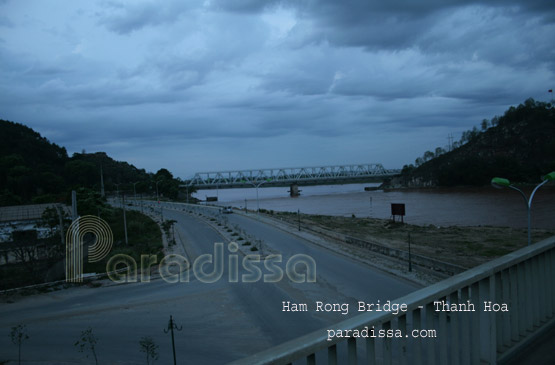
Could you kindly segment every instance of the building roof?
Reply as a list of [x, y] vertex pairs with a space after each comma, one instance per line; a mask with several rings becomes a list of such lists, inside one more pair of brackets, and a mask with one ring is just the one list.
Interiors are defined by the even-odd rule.
[[36, 220], [41, 219], [43, 214], [44, 210], [50, 207], [60, 206], [70, 217], [71, 215], [71, 208], [65, 205], [49, 203], [49, 204], [20, 205], [16, 206], [12, 206], [0, 207], [0, 222], [22, 221], [29, 220]]

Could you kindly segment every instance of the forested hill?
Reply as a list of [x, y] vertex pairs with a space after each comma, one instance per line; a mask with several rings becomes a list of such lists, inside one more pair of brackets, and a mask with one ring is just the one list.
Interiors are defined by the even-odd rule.
[[161, 169], [155, 174], [149, 173], [125, 162], [115, 161], [104, 152], [90, 153], [76, 153], [69, 157], [65, 148], [52, 143], [32, 129], [22, 124], [0, 120], [0, 206], [34, 203], [59, 202], [66, 202], [70, 191], [77, 189], [90, 189], [100, 193], [100, 170], [102, 165], [106, 193], [117, 190], [120, 191], [133, 191], [133, 182], [137, 193], [153, 193], [153, 181], [160, 181], [159, 190], [162, 195], [176, 197], [177, 189], [178, 182], [167, 169]]
[[463, 137], [449, 153], [438, 147], [439, 153], [433, 154], [428, 153], [422, 158], [417, 159], [418, 166], [410, 165], [404, 167], [402, 181], [407, 186], [461, 186], [468, 185], [479, 186], [488, 184], [494, 176], [504, 177], [514, 182], [538, 183], [543, 175], [555, 170], [555, 109], [548, 103], [538, 102], [529, 99], [517, 107], [511, 107], [500, 117], [494, 117], [491, 121], [483, 120], [481, 131], [477, 128], [463, 133]]
[[[463, 133], [463, 137], [448, 148], [437, 148], [434, 153], [427, 151], [423, 157], [415, 159], [416, 164], [404, 166], [401, 181], [405, 186], [426, 186], [487, 185], [493, 176], [505, 177], [515, 182], [539, 182], [541, 176], [555, 170], [555, 109], [549, 104], [528, 99], [521, 105], [509, 108], [502, 116], [482, 121], [481, 130], [477, 128]], [[100, 168], [102, 167], [106, 193], [117, 190], [132, 192], [134, 182], [136, 193], [153, 194], [156, 181], [161, 195], [176, 198], [178, 194], [179, 179], [174, 179], [171, 173], [162, 167], [155, 175], [125, 162], [115, 161], [104, 153], [76, 153], [69, 157], [65, 148], [52, 143], [27, 126], [0, 119], [0, 206], [61, 201], [66, 201], [70, 190], [82, 188], [100, 192]]]

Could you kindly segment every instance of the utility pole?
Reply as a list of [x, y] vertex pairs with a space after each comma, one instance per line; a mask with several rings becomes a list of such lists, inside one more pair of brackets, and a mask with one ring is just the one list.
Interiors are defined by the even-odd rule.
[[65, 246], [64, 236], [65, 238], [64, 232], [63, 221], [62, 212], [59, 205], [57, 204], [56, 203], [55, 208], [58, 214], [59, 220], [59, 227], [60, 231], [61, 241], [62, 246]]
[[103, 169], [101, 164], [100, 166], [101, 188], [101, 197], [105, 197], [104, 181], [103, 178]]
[[78, 218], [77, 209], [76, 191], [74, 189], [72, 192], [72, 221], [76, 220]]
[[133, 184], [134, 196], [135, 204], [136, 202], [136, 197], [137, 199], [136, 194], [136, 184], [140, 182], [134, 182]]
[[173, 353], [174, 365], [178, 364], [176, 362], [175, 344], [174, 339], [174, 329], [181, 331], [182, 329], [182, 327], [178, 327], [174, 322], [172, 317], [170, 314], [170, 319], [168, 324], [168, 328], [166, 329], [164, 329], [164, 333], [166, 333], [171, 332], [171, 336]]
[[158, 204], [160, 203], [159, 198], [158, 187], [158, 183], [162, 180], [158, 180], [157, 182], [156, 180], [156, 198], [158, 202]]
[[412, 272], [412, 268], [411, 251], [411, 240], [410, 231], [408, 234], [408, 250], [409, 268], [409, 272]]
[[123, 193], [123, 212], [124, 228], [125, 240], [125, 244], [128, 245], [128, 236], [127, 231], [126, 216], [125, 199], [125, 193]]

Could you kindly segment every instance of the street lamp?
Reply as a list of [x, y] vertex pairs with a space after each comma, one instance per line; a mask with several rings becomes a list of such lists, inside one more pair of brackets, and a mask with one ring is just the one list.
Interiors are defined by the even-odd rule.
[[131, 183], [133, 184], [134, 196], [135, 204], [136, 202], [136, 184], [140, 182], [133, 182], [135, 183]]
[[[256, 187], [256, 191], [257, 207], [257, 215], [259, 212], [259, 199], [258, 188], [265, 183], [273, 181], [271, 179], [267, 179], [267, 180], [261, 182], [257, 184], [254, 182], [248, 182], [251, 184], [255, 187]], [[247, 182], [246, 180], [242, 180], [243, 183]]]
[[268, 179], [259, 183], [258, 184], [252, 183], [256, 188], [257, 206], [257, 215], [259, 212], [259, 201], [258, 188], [265, 183], [273, 181], [270, 179]]
[[528, 245], [531, 245], [531, 209], [532, 201], [536, 191], [545, 184], [550, 181], [555, 180], [555, 170], [542, 178], [543, 181], [535, 187], [531, 194], [529, 200], [526, 196], [523, 191], [511, 184], [508, 179], [498, 177], [494, 177], [491, 181], [491, 185], [496, 188], [501, 189], [505, 187], [508, 187], [519, 192], [523, 198], [526, 204], [527, 208], [528, 234]]
[[116, 201], [119, 200], [120, 200], [119, 193], [119, 185], [120, 187], [121, 183], [114, 183], [114, 185], [116, 185], [117, 192], [116, 193]]

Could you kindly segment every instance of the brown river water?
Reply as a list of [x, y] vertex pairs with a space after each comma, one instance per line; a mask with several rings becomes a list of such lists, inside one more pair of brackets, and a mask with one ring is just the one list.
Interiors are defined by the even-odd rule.
[[[364, 187], [378, 184], [346, 184], [341, 185], [301, 186], [301, 196], [293, 198], [288, 195], [288, 187], [259, 188], [259, 196], [258, 203], [261, 209], [328, 215], [366, 217], [387, 219], [391, 217], [391, 203], [404, 203], [406, 212], [404, 221], [411, 224], [445, 226], [455, 225], [466, 226], [504, 226], [519, 228], [527, 226], [527, 211], [525, 201], [519, 193], [510, 189], [499, 190], [492, 187], [470, 188], [448, 188], [381, 191], [364, 191]], [[551, 184], [540, 188], [535, 194], [532, 205], [532, 228], [555, 229], [555, 187]], [[195, 196], [204, 200], [206, 196], [218, 196], [218, 205], [228, 205], [244, 208], [246, 202], [248, 210], [255, 210], [257, 206], [256, 188], [238, 189], [199, 190]], [[526, 195], [531, 193], [532, 188], [524, 188]]]

